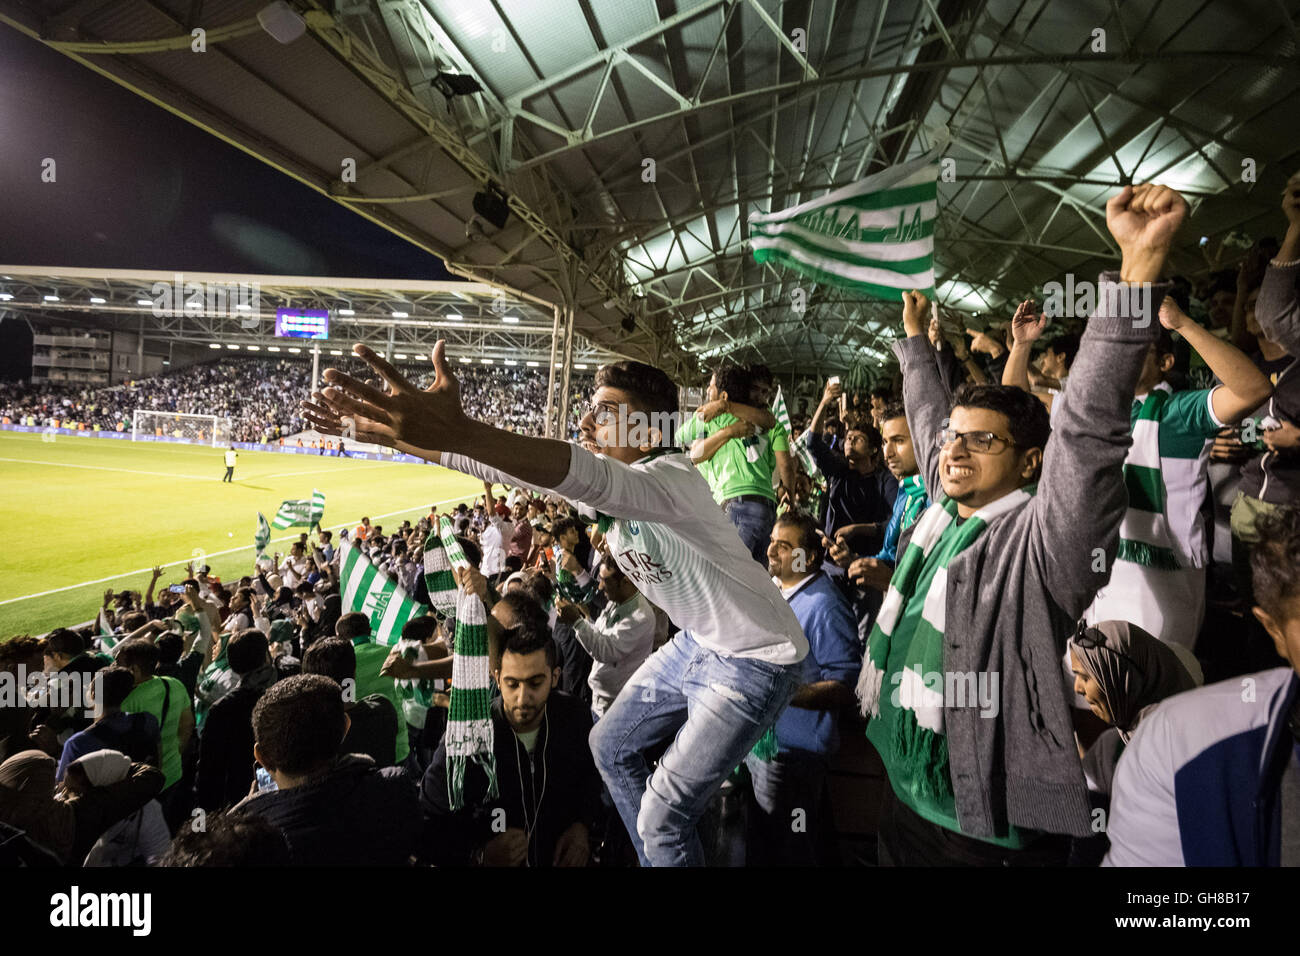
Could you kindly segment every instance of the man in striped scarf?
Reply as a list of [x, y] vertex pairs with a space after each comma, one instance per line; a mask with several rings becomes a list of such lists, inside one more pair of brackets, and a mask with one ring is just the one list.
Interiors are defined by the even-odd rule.
[[[926, 333], [926, 300], [920, 293], [904, 293], [905, 338], [894, 345], [904, 376], [904, 398], [920, 472], [934, 500], [911, 530], [870, 637], [858, 688], [871, 739], [885, 762], [889, 782], [877, 832], [881, 861], [886, 864], [1009, 865], [1063, 864], [1069, 851], [1064, 835], [1090, 835], [1090, 805], [1073, 733], [1068, 692], [1058, 664], [1075, 622], [1108, 576], [1128, 498], [1123, 473], [1131, 398], [1158, 324], [1154, 312], [1167, 287], [1155, 284], [1187, 204], [1165, 186], [1123, 187], [1107, 204], [1107, 226], [1123, 253], [1119, 274], [1103, 273], [1097, 313], [1089, 320], [1050, 443], [1046, 409], [1036, 398], [1012, 386], [967, 386], [951, 398], [943, 387]], [[1147, 291], [1145, 308], [1135, 316], [1115, 307], [1133, 286]]]

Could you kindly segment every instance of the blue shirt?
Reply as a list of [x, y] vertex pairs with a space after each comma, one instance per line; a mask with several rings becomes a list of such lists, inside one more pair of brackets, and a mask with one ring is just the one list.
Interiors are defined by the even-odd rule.
[[[892, 513], [886, 528], [881, 550], [873, 557], [893, 564], [897, 563], [897, 548], [899, 539], [903, 530], [902, 521], [906, 511], [909, 499], [908, 495], [904, 493], [900, 484], [899, 493], [895, 499]], [[927, 495], [922, 510], [930, 504], [929, 500]]]
[[[64, 744], [62, 753], [57, 767], [56, 780], [62, 781], [68, 766], [81, 757], [104, 749], [121, 750], [126, 740], [141, 743], [143, 737], [152, 737], [156, 746], [159, 730], [157, 719], [152, 714], [119, 712], [105, 717], [84, 730], [72, 735]], [[138, 755], [128, 754], [133, 759], [139, 759]]]
[[[856, 618], [848, 602], [827, 575], [817, 572], [805, 580], [787, 599], [809, 642], [809, 652], [801, 662], [800, 685], [836, 679], [852, 689], [859, 673], [862, 661]], [[838, 712], [787, 706], [776, 722], [776, 735], [780, 751], [798, 750], [828, 756], [839, 750]]]

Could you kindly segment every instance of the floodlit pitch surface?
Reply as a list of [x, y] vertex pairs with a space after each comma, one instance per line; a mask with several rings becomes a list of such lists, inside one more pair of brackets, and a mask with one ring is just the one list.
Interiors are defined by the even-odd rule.
[[[186, 563], [206, 564], [226, 583], [252, 570], [257, 511], [271, 521], [282, 499], [310, 498], [314, 487], [327, 495], [323, 528], [355, 527], [364, 514], [389, 532], [405, 518], [415, 521], [435, 502], [441, 509], [483, 494], [480, 481], [436, 466], [240, 450], [233, 483], [222, 483], [224, 449], [190, 445], [0, 432], [0, 522], [7, 530], [6, 546], [0, 550], [0, 640], [94, 619], [106, 589], [146, 591], [153, 565], [164, 565], [158, 589], [183, 580]], [[284, 552], [305, 528], [274, 529], [268, 550]]]

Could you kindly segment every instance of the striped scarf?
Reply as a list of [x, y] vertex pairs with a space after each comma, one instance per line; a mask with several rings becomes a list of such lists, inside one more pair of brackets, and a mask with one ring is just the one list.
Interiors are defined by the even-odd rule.
[[1122, 469], [1130, 503], [1120, 528], [1120, 541], [1117, 559], [1162, 570], [1178, 570], [1180, 562], [1172, 546], [1172, 539], [1165, 510], [1166, 494], [1161, 464], [1159, 437], [1159, 422], [1171, 395], [1171, 388], [1162, 382], [1149, 393], [1142, 404], [1132, 431], [1132, 444]]
[[900, 535], [914, 524], [925, 508], [927, 497], [922, 478], [920, 474], [915, 474], [903, 478], [899, 484], [899, 493], [905, 495], [905, 504], [898, 530]]
[[[880, 718], [883, 681], [891, 665], [899, 669], [890, 681], [897, 689], [890, 695], [890, 708], [897, 710], [889, 764], [893, 767], [903, 767], [906, 777], [923, 781], [923, 786], [937, 794], [950, 790], [947, 746], [944, 734], [943, 645], [949, 563], [973, 543], [989, 524], [1027, 504], [1037, 488], [1032, 484], [1004, 496], [982, 508], [959, 525], [954, 525], [959, 503], [944, 496], [922, 513], [908, 546], [900, 558], [870, 636], [857, 690], [863, 716]], [[902, 661], [890, 656], [895, 640], [905, 643]]]
[[[465, 775], [470, 762], [478, 764], [487, 776], [489, 799], [498, 795], [494, 748], [494, 736], [491, 712], [491, 690], [485, 606], [476, 594], [456, 591], [454, 653], [448, 721], [444, 739], [448, 762], [447, 771], [449, 807], [453, 810], [462, 809]], [[456, 539], [449, 518], [440, 517], [440, 538], [446, 561], [455, 569], [470, 566]]]
[[456, 605], [457, 589], [453, 572], [440, 536], [439, 529], [436, 527], [431, 530], [424, 543], [423, 554], [424, 577], [429, 595], [429, 602], [436, 616], [441, 620], [452, 616]]

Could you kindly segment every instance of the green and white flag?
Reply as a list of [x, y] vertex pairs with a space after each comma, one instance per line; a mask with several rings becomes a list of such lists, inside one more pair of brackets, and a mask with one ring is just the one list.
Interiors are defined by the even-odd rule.
[[263, 514], [258, 511], [258, 526], [255, 536], [255, 546], [256, 552], [259, 556], [264, 552], [267, 545], [270, 541], [271, 535], [271, 530]]
[[314, 489], [310, 500], [289, 500], [283, 501], [271, 522], [273, 527], [280, 529], [296, 526], [314, 527], [323, 518], [325, 499], [324, 493]]
[[[778, 385], [778, 390], [771, 409], [777, 421], [785, 430], [792, 449], [798, 457], [804, 469], [810, 478], [815, 478], [819, 472], [810, 450], [804, 441], [796, 441], [793, 437], [793, 429], [787, 406], [784, 399], [782, 390]], [[802, 432], [800, 438], [804, 438]]]
[[1178, 570], [1181, 564], [1174, 549], [1166, 511], [1167, 490], [1165, 486], [1159, 445], [1159, 423], [1172, 392], [1167, 383], [1161, 383], [1147, 394], [1132, 430], [1132, 443], [1122, 469], [1130, 501], [1120, 528], [1120, 543], [1116, 559], [1162, 570]]
[[407, 621], [424, 614], [424, 607], [416, 601], [394, 580], [379, 570], [362, 552], [360, 546], [346, 547], [342, 562], [342, 607], [344, 612], [362, 612], [369, 618], [372, 633], [377, 643], [388, 646], [396, 645]]
[[860, 291], [871, 297], [897, 302], [902, 291], [916, 289], [933, 295], [934, 285], [933, 255], [937, 202], [938, 155], [947, 141], [920, 158], [887, 169], [821, 197], [778, 212], [750, 214], [750, 241], [756, 262], [784, 265], [815, 280]]

